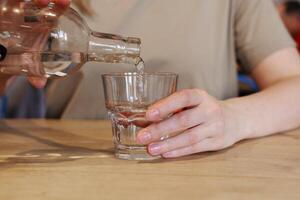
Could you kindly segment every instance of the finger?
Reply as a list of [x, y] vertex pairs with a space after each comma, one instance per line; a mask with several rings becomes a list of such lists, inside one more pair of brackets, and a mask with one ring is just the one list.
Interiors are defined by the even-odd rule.
[[158, 102], [151, 106], [150, 107], [147, 112], [146, 115], [147, 120], [156, 122], [166, 118], [168, 116], [183, 108], [195, 106], [201, 103], [206, 93], [203, 91], [196, 89], [188, 89], [190, 90], [185, 90], [175, 93], [168, 97]]
[[[41, 59], [41, 55], [37, 53], [27, 54], [26, 53], [22, 55], [24, 61], [23, 64], [23, 65], [27, 64], [26, 65], [28, 69], [28, 73], [37, 76], [44, 76], [45, 74], [45, 72], [42, 66]], [[48, 38], [48, 35], [49, 31], [47, 30], [45, 30], [40, 33], [40, 34], [35, 40], [35, 41], [32, 46], [32, 50], [33, 50], [36, 52], [41, 52], [44, 47]]]
[[163, 154], [161, 155], [165, 158], [175, 158], [193, 154], [195, 153], [199, 153], [203, 152], [220, 150], [219, 145], [219, 139], [213, 138], [208, 138], [196, 144], [186, 147], [172, 151]]
[[158, 141], [161, 138], [165, 136], [172, 135], [177, 132], [181, 132], [193, 127], [197, 126], [205, 121], [205, 117], [204, 112], [203, 112], [198, 108], [194, 108], [189, 110], [183, 111], [165, 120], [158, 123], [155, 123], [142, 130], [138, 133], [137, 141], [142, 144], [148, 144], [152, 142]]
[[63, 13], [69, 6], [71, 2], [71, 0], [51, 0], [49, 1], [55, 4], [55, 5], [53, 10], [59, 15]]
[[42, 77], [45, 75], [43, 74], [41, 69], [42, 67], [42, 65], [40, 61], [39, 55], [27, 53], [24, 53], [22, 56], [22, 65], [21, 65], [25, 72], [30, 75], [38, 77]]
[[177, 149], [185, 148], [198, 143], [207, 138], [211, 138], [217, 135], [217, 132], [215, 132], [215, 128], [212, 126], [205, 126], [201, 125], [194, 128], [187, 130], [181, 134], [178, 135], [162, 141], [157, 143], [153, 143], [149, 145], [148, 150], [151, 155], [159, 155], [176, 150]]
[[39, 89], [44, 88], [44, 87], [46, 84], [47, 80], [46, 78], [34, 77], [28, 77], [28, 81], [35, 87]]
[[46, 44], [49, 37], [50, 30], [47, 28], [43, 28], [45, 29], [39, 30], [41, 31], [37, 37], [36, 37], [32, 43], [33, 43], [32, 48], [32, 50], [39, 51], [43, 50], [45, 45]]

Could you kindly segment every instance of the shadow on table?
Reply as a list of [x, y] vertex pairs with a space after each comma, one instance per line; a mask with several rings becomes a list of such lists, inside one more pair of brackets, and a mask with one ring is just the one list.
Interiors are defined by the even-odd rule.
[[[113, 157], [115, 151], [111, 148], [105, 149], [95, 149], [87, 147], [78, 146], [70, 145], [65, 144], [54, 141], [49, 138], [42, 138], [27, 131], [18, 129], [10, 126], [2, 121], [0, 124], [0, 133], [8, 134], [31, 139], [40, 143], [48, 146], [53, 149], [36, 149], [22, 152], [12, 155], [5, 155], [4, 160], [0, 160], [0, 170], [5, 168], [9, 168], [14, 166], [17, 164], [33, 164], [52, 163], [69, 162], [78, 160], [86, 158], [100, 158]], [[46, 127], [39, 127], [39, 129], [43, 129], [43, 131], [52, 132], [58, 133], [71, 138], [75, 138], [79, 136], [69, 132], [68, 132]], [[81, 144], [81, 140], [83, 136], [81, 138], [77, 138], [78, 140], [78, 144]], [[95, 143], [95, 141], [91, 139], [90, 143]], [[87, 138], [84, 138], [85, 142], [88, 143]], [[101, 144], [98, 145], [101, 146]]]

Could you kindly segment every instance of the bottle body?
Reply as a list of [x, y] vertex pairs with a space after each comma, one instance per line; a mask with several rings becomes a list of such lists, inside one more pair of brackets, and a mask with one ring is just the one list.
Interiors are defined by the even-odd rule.
[[93, 61], [113, 63], [130, 63], [134, 64], [138, 61], [140, 50], [140, 40], [136, 38], [127, 38], [115, 35], [95, 32], [91, 30], [77, 12], [71, 8], [67, 9], [65, 13], [58, 17], [54, 11], [53, 4], [42, 10], [36, 8], [30, 0], [19, 1], [18, 3], [12, 3], [7, 0], [0, 2], [0, 13], [1, 17], [0, 22], [0, 72], [14, 75], [23, 74], [34, 76], [59, 77], [63, 77], [77, 70], [88, 61]]

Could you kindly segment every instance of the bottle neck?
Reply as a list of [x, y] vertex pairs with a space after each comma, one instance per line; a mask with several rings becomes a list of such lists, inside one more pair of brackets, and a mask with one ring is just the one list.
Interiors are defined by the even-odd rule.
[[130, 37], [126, 38], [121, 36], [103, 33], [95, 32], [91, 32], [90, 37], [88, 55], [88, 61], [104, 62], [109, 63], [118, 63], [137, 64], [140, 60], [140, 47], [141, 43], [140, 39], [136, 38], [132, 38]]

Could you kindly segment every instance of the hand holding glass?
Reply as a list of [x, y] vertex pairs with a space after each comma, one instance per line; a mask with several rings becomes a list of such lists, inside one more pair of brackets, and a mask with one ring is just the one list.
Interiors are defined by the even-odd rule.
[[148, 154], [146, 146], [142, 145], [137, 142], [137, 134], [141, 129], [146, 127], [152, 123], [146, 120], [145, 115], [148, 107], [159, 100], [170, 95], [176, 91], [177, 83], [177, 75], [172, 73], [147, 73], [143, 74], [133, 73], [114, 73], [112, 74], [106, 74], [102, 76], [104, 87], [106, 106], [108, 110], [110, 118], [112, 122], [113, 138], [115, 146], [115, 154], [117, 158], [132, 160], [151, 160], [160, 158], [160, 156], [152, 156]]

